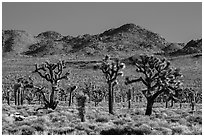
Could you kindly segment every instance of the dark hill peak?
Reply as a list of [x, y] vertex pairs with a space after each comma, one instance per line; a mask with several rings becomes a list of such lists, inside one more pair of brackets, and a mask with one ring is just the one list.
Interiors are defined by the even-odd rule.
[[104, 35], [108, 36], [113, 35], [119, 33], [128, 32], [132, 32], [136, 30], [142, 30], [142, 27], [138, 25], [136, 25], [132, 23], [127, 23], [129, 24], [125, 24], [117, 28], [113, 28], [108, 30], [101, 34]]
[[60, 33], [53, 31], [45, 31], [47, 32], [43, 32], [38, 35], [37, 38], [41, 38], [50, 39], [57, 40], [62, 38], [63, 37]]
[[118, 29], [124, 31], [132, 30], [136, 28], [141, 28], [141, 27], [136, 25], [132, 23], [128, 23], [130, 24], [125, 24], [119, 27]]
[[198, 39], [196, 40], [192, 40], [188, 42], [184, 48], [197, 47], [201, 46], [202, 45], [198, 43], [202, 43], [202, 39]]

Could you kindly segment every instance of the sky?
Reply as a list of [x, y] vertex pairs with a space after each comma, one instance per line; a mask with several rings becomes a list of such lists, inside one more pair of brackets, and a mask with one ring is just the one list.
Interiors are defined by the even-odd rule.
[[202, 37], [202, 2], [187, 2], [170, 2], [172, 3], [166, 2], [161, 3], [157, 2], [148, 2], [144, 3], [140, 2], [126, 2], [105, 3], [94, 2], [90, 3], [86, 2], [71, 3], [71, 2], [42, 3], [38, 2], [36, 3], [26, 2], [22, 3], [18, 2], [17, 3], [11, 2], [3, 2], [2, 7], [2, 29], [6, 30], [9, 29], [24, 30], [33, 35], [37, 35], [42, 32], [49, 31], [55, 31], [65, 36], [70, 35], [74, 36], [86, 34], [97, 34], [105, 31], [111, 28], [116, 28], [123, 25], [127, 23], [134, 23], [135, 25], [139, 25], [147, 29], [157, 33], [170, 42], [187, 42], [193, 39], [197, 39]]

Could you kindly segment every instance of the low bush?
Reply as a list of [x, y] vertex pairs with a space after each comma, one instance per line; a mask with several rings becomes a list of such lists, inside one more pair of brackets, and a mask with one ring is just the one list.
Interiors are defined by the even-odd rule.
[[192, 134], [195, 135], [202, 135], [202, 125], [193, 125], [191, 129], [192, 130]]
[[144, 133], [142, 134], [146, 135], [150, 134], [152, 129], [149, 125], [145, 124], [141, 124], [143, 125], [139, 126], [139, 129]]
[[170, 128], [162, 127], [156, 127], [155, 129], [159, 132], [163, 133], [161, 134], [164, 135], [172, 135], [172, 130]]
[[180, 118], [182, 119], [179, 119], [178, 123], [182, 125], [187, 125], [188, 123], [186, 119], [184, 118]]
[[24, 125], [20, 127], [19, 128], [19, 129], [21, 133], [21, 135], [34, 135], [35, 133], [35, 129], [30, 126]]
[[36, 131], [40, 132], [44, 132], [46, 129], [47, 128], [43, 125], [38, 123], [34, 123], [30, 126], [33, 127]]
[[126, 122], [122, 119], [116, 119], [118, 120], [114, 120], [113, 123], [117, 125], [124, 125], [125, 123]]
[[148, 126], [149, 124], [152, 128], [156, 127], [159, 127], [159, 125], [157, 121], [152, 121], [152, 120], [148, 122]]
[[191, 133], [188, 127], [184, 125], [175, 125], [177, 126], [172, 126], [171, 128], [172, 130], [172, 134], [174, 135], [176, 134], [181, 135], [179, 134], [186, 135], [191, 134]]
[[98, 122], [102, 122], [103, 123], [104, 122], [105, 123], [109, 121], [109, 117], [104, 115], [101, 115], [97, 117], [95, 121]]
[[50, 132], [55, 135], [64, 135], [69, 134], [74, 131], [74, 128], [68, 127], [62, 127], [60, 128], [56, 128], [51, 131]]
[[164, 134], [160, 131], [156, 130], [151, 130], [153, 131], [149, 134], [152, 135], [162, 135]]
[[189, 116], [188, 117], [187, 115], [186, 120], [191, 123], [195, 123], [202, 124], [202, 115], [193, 115], [195, 116], [191, 115]]

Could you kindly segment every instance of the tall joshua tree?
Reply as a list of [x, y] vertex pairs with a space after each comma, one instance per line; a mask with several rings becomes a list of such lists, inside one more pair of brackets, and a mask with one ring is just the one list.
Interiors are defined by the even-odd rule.
[[136, 82], [141, 82], [145, 85], [146, 89], [142, 90], [142, 92], [146, 98], [147, 100], [147, 104], [146, 111], [145, 115], [151, 115], [152, 113], [152, 109], [154, 102], [154, 101], [160, 94], [164, 93], [177, 92], [180, 87], [181, 83], [178, 79], [181, 75], [179, 69], [174, 68], [170, 67], [170, 62], [165, 59], [160, 59], [153, 56], [144, 55], [140, 55], [140, 58], [134, 60], [134, 64], [136, 67], [136, 72], [144, 74], [141, 77], [131, 80], [127, 76], [125, 84], [130, 84]]
[[48, 81], [51, 85], [51, 89], [49, 97], [49, 99], [47, 99], [42, 91], [41, 92], [43, 96], [44, 101], [44, 105], [46, 105], [42, 108], [37, 109], [45, 109], [50, 108], [54, 110], [56, 107], [58, 103], [59, 102], [55, 100], [55, 92], [59, 90], [57, 90], [59, 81], [63, 79], [67, 79], [69, 74], [67, 71], [64, 75], [63, 72], [63, 71], [66, 67], [64, 61], [60, 61], [57, 63], [49, 63], [47, 60], [46, 62], [40, 65], [35, 64], [35, 70], [32, 72], [38, 74], [44, 79]]
[[100, 67], [100, 68], [102, 71], [105, 77], [106, 81], [108, 85], [109, 105], [109, 112], [110, 114], [114, 114], [113, 111], [113, 94], [114, 86], [117, 85], [118, 82], [117, 81], [118, 76], [123, 76], [123, 72], [120, 70], [125, 68], [125, 64], [124, 63], [120, 63], [119, 59], [114, 59], [116, 60], [110, 59], [110, 57], [109, 56], [105, 56], [105, 57], [102, 61], [102, 63]]

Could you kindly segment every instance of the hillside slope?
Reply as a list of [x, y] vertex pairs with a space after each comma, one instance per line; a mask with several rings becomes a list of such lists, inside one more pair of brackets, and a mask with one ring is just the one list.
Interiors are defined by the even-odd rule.
[[35, 37], [30, 34], [29, 35], [26, 31], [18, 30], [3, 30], [2, 33], [2, 50], [3, 54], [12, 53], [16, 54], [20, 54], [21, 53], [29, 50], [29, 47], [30, 45], [38, 42], [38, 39], [34, 38]]

